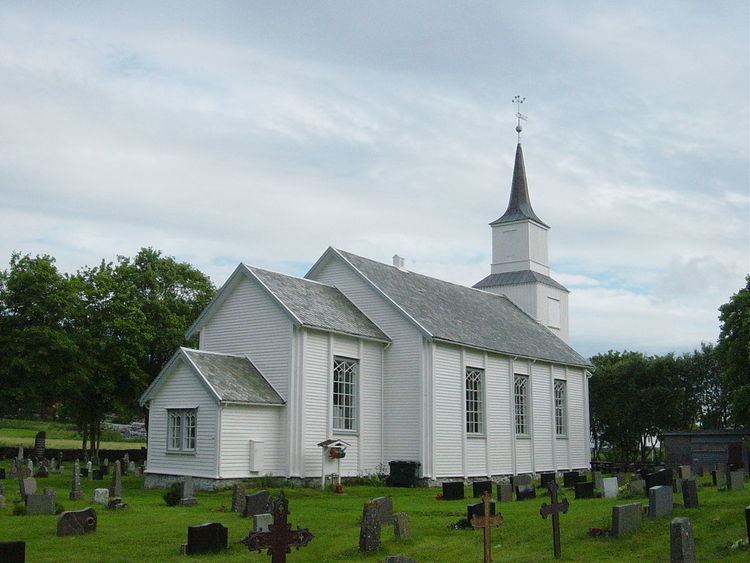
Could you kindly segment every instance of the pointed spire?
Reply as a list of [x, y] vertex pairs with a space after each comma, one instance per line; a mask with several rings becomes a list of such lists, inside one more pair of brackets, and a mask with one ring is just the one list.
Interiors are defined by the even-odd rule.
[[534, 221], [542, 226], [549, 228], [534, 212], [530, 202], [528, 191], [522, 148], [520, 143], [518, 143], [515, 157], [515, 161], [509, 203], [506, 211], [502, 216], [489, 225], [495, 225], [527, 219]]

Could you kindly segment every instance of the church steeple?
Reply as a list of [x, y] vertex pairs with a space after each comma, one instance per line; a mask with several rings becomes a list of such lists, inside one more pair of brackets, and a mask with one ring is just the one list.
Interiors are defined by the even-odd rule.
[[522, 148], [519, 141], [516, 151], [514, 168], [511, 187], [510, 197], [507, 209], [502, 216], [489, 224], [492, 226], [528, 219], [534, 221], [540, 225], [549, 228], [535, 213], [531, 205], [529, 195]]

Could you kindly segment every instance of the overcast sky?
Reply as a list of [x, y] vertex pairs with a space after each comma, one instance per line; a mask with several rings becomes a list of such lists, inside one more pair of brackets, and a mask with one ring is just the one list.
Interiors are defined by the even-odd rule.
[[12, 251], [53, 254], [65, 272], [150, 245], [200, 268], [220, 286], [239, 261], [302, 276], [329, 244], [385, 262], [398, 252], [411, 270], [470, 285], [490, 273], [490, 227], [507, 205], [516, 140], [513, 95], [526, 95], [523, 143], [532, 204], [548, 225], [553, 276], [571, 289], [571, 343], [584, 355], [625, 347], [655, 353], [689, 350], [718, 336], [718, 307], [742, 286], [750, 267], [749, 3], [743, 0], [708, 2], [379, 2], [93, 3], [0, 2], [0, 268], [5, 268]]

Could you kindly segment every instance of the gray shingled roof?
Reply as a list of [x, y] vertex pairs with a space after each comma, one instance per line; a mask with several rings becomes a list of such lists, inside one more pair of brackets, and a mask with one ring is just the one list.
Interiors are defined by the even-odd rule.
[[520, 142], [517, 146], [510, 196], [507, 209], [501, 217], [490, 224], [493, 225], [512, 222], [526, 219], [530, 219], [546, 227], [548, 227], [535, 213], [531, 205], [528, 190], [523, 154]]
[[301, 321], [303, 325], [377, 339], [383, 341], [390, 342], [390, 338], [336, 288], [307, 279], [294, 277], [254, 267], [247, 268]]
[[475, 284], [473, 287], [477, 289], [489, 288], [510, 285], [517, 285], [537, 282], [568, 292], [570, 291], [552, 278], [541, 273], [529, 270], [517, 271], [491, 274]]
[[250, 360], [244, 356], [209, 353], [195, 349], [182, 348], [183, 351], [205, 379], [218, 395], [221, 401], [255, 404], [283, 405], [284, 401]]
[[567, 364], [586, 366], [591, 364], [564, 342], [510, 301], [507, 297], [451, 283], [384, 264], [343, 251], [338, 251], [341, 255], [423, 327], [435, 338], [494, 351]]

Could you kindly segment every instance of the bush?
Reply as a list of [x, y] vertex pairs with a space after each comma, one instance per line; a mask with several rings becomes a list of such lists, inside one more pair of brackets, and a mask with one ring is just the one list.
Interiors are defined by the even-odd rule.
[[23, 504], [18, 503], [13, 505], [12, 514], [15, 516], [23, 516], [27, 514], [27, 510], [25, 505]]
[[164, 500], [168, 506], [174, 506], [178, 505], [180, 500], [182, 496], [182, 484], [179, 482], [174, 482], [168, 487], [166, 491], [163, 495]]
[[58, 515], [65, 511], [65, 509], [63, 505], [59, 503], [55, 503], [55, 515]]

